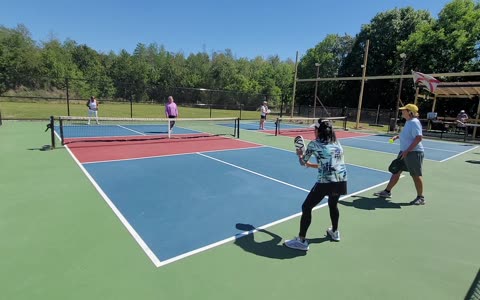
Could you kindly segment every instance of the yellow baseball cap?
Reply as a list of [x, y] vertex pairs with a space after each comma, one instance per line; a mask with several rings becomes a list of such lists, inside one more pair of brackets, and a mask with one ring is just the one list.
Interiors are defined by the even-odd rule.
[[418, 113], [418, 107], [416, 105], [412, 104], [408, 104], [404, 106], [399, 108], [399, 110], [406, 110], [411, 111], [415, 113]]

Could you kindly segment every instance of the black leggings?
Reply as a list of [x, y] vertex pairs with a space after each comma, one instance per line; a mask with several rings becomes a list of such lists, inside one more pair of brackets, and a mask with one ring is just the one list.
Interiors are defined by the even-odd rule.
[[[175, 121], [171, 121], [169, 122], [170, 124], [170, 129], [172, 129], [174, 127], [175, 123]], [[173, 116], [169, 115], [168, 118], [173, 119], [177, 118], [175, 117], [177, 116]]]
[[328, 194], [327, 192], [323, 191], [319, 188], [314, 187], [309, 193], [306, 198], [302, 206], [302, 214], [300, 222], [300, 228], [299, 237], [305, 237], [308, 229], [311, 223], [312, 217], [312, 211], [315, 206], [319, 204], [324, 197], [328, 195], [328, 203], [330, 215], [332, 226], [332, 230], [335, 231], [338, 229], [339, 214], [338, 203], [340, 196], [339, 194], [335, 193]]

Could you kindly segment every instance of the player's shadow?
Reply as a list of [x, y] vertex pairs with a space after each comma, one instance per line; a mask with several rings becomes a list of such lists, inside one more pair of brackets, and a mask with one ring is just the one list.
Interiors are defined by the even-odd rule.
[[[248, 233], [242, 234], [237, 236], [234, 244], [238, 246], [247, 252], [264, 257], [276, 259], [290, 259], [306, 255], [307, 252], [288, 248], [283, 245], [281, 236], [265, 229], [257, 229], [253, 226], [249, 224], [237, 223], [235, 228]], [[270, 239], [265, 241], [255, 241], [255, 235], [265, 234], [270, 236]], [[323, 238], [309, 239], [309, 243], [321, 243], [329, 240], [327, 237]], [[256, 229], [256, 232], [251, 232]]]
[[398, 203], [392, 202], [387, 199], [379, 197], [364, 197], [355, 195], [350, 197], [353, 198], [353, 202], [341, 200], [338, 202], [343, 205], [353, 207], [359, 209], [369, 210], [384, 209], [401, 209], [402, 206], [409, 206], [409, 203]]
[[30, 148], [27, 150], [31, 150], [46, 151], [52, 150], [54, 149], [50, 146], [52, 145], [43, 145], [42, 147], [36, 148]]
[[466, 160], [465, 162], [472, 164], [480, 164], [480, 161], [476, 160]]

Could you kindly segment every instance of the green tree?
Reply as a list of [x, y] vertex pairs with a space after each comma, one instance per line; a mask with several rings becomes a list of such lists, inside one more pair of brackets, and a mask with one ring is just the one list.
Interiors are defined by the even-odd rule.
[[39, 65], [40, 59], [38, 49], [35, 43], [31, 38], [28, 29], [23, 25], [18, 25], [17, 28], [11, 30], [4, 27], [0, 27], [0, 93], [23, 86], [30, 88], [38, 85]]
[[[340, 76], [361, 76], [366, 40], [370, 41], [366, 74], [370, 76], [399, 74], [402, 62], [400, 55], [402, 52], [398, 47], [403, 41], [408, 40], [411, 35], [424, 25], [433, 22], [433, 20], [428, 11], [420, 10], [417, 11], [410, 7], [395, 9], [384, 12], [378, 14], [372, 19], [371, 23], [363, 26], [361, 31], [357, 36], [351, 52], [345, 59], [340, 71]], [[398, 81], [380, 80], [366, 81], [363, 98], [363, 106], [373, 108], [380, 104], [384, 108], [394, 108], [396, 103], [396, 92]], [[346, 81], [341, 94], [344, 98], [342, 102], [354, 107], [357, 105], [360, 88], [360, 81]], [[405, 70], [409, 70], [411, 66], [411, 62], [412, 53], [408, 50]], [[408, 89], [408, 85], [404, 85], [404, 89]]]
[[115, 87], [116, 92], [115, 97], [129, 100], [133, 98], [134, 92], [133, 85], [134, 87], [134, 81], [131, 75], [133, 71], [132, 60], [131, 56], [126, 50], [122, 49], [117, 57], [112, 52], [110, 55], [112, 62], [108, 75], [112, 80]]
[[89, 97], [89, 95], [95, 95], [102, 98], [107, 98], [112, 97], [114, 93], [113, 82], [107, 75], [105, 68], [104, 61], [101, 54], [98, 53], [86, 45], [75, 45], [70, 49], [72, 60], [82, 75], [83, 85], [84, 88], [82, 92], [82, 97]]
[[[314, 48], [309, 49], [305, 55], [301, 60], [298, 67], [298, 78], [316, 78], [317, 64], [318, 64], [319, 77], [324, 78], [336, 77], [345, 59], [351, 51], [354, 40], [351, 36], [347, 35], [341, 36], [335, 34], [331, 34], [326, 36], [324, 40], [316, 45]], [[343, 83], [336, 81], [331, 82], [318, 82], [318, 96], [325, 105], [338, 105], [338, 95]], [[297, 85], [297, 92], [298, 104], [305, 105], [313, 105], [314, 92], [315, 88], [315, 83], [301, 83]]]
[[437, 21], [423, 24], [418, 31], [413, 34], [406, 40], [400, 44], [401, 51], [407, 51], [411, 52], [410, 60], [412, 68], [419, 71], [427, 73], [434, 72], [452, 72], [471, 71], [478, 70], [480, 54], [480, 3], [475, 4], [473, 0], [454, 0], [446, 5], [440, 13]]

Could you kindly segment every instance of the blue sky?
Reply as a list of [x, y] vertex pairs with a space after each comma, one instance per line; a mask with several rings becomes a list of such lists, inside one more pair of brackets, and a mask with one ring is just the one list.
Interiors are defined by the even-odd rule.
[[311, 0], [236, 0], [202, 0], [165, 1], [142, 0], [132, 1], [94, 0], [72, 1], [48, 0], [42, 1], [0, 0], [0, 24], [11, 29], [22, 23], [30, 30], [33, 39], [39, 42], [47, 41], [53, 37], [63, 41], [70, 38], [80, 44], [85, 44], [98, 51], [106, 53], [112, 50], [117, 53], [123, 48], [131, 54], [138, 43], [163, 45], [168, 52], [182, 52], [186, 55], [205, 51], [209, 53], [231, 49], [236, 58], [245, 57], [251, 59], [257, 56], [268, 57], [276, 54], [283, 60], [290, 58], [294, 60], [296, 51], [301, 55], [324, 39], [327, 34], [346, 34], [354, 35], [377, 14], [391, 9], [410, 6], [416, 9], [426, 9], [435, 18], [449, 0], [372, 0], [368, 1], [350, 0], [337, 1]]

